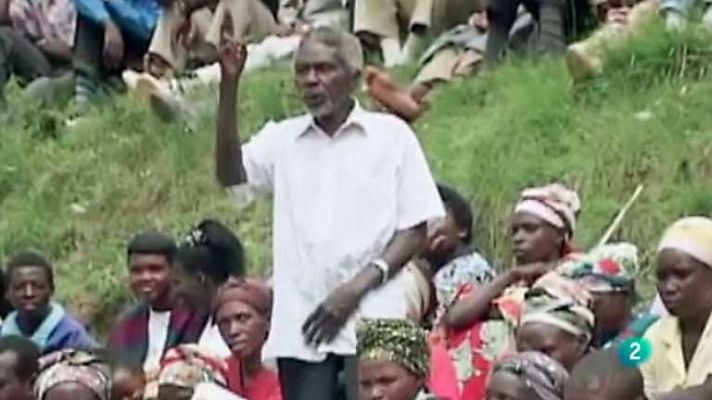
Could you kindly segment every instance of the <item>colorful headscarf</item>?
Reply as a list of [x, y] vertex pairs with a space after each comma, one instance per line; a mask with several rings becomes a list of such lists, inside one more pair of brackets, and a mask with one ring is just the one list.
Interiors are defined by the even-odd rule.
[[360, 360], [382, 360], [396, 363], [402, 366], [417, 376], [423, 378], [427, 377], [429, 373], [430, 355], [425, 331], [408, 320], [394, 319], [375, 319], [371, 320], [364, 320], [359, 324], [357, 332], [358, 346], [357, 352]]
[[230, 277], [218, 290], [213, 302], [213, 313], [217, 312], [220, 306], [231, 301], [240, 301], [248, 304], [268, 320], [270, 320], [272, 304], [272, 289], [260, 280], [251, 278], [238, 278]]
[[591, 296], [580, 284], [555, 273], [549, 273], [536, 282], [526, 295], [520, 325], [532, 322], [536, 322], [554, 326], [576, 336], [584, 336], [588, 339], [592, 339], [595, 320], [591, 307]]
[[634, 288], [635, 280], [631, 272], [638, 270], [638, 250], [634, 245], [627, 243], [616, 243], [604, 245], [593, 250], [581, 258], [576, 260], [565, 262], [557, 268], [557, 272], [569, 278], [576, 280], [590, 292], [605, 293], [630, 290]]
[[493, 370], [493, 374], [501, 371], [505, 371], [513, 374], [520, 378], [525, 386], [536, 393], [543, 400], [561, 400], [563, 397], [564, 386], [569, 376], [565, 368], [555, 360], [539, 352], [524, 352], [518, 353], [497, 363]]
[[667, 249], [674, 249], [684, 252], [694, 258], [712, 268], [712, 219], [704, 217], [688, 217], [677, 221], [672, 226], [667, 229], [662, 238], [658, 248], [658, 252]]
[[65, 383], [77, 383], [92, 391], [99, 400], [110, 400], [112, 390], [110, 366], [89, 352], [74, 350], [63, 350], [43, 356], [40, 360], [40, 372], [34, 386], [35, 397], [42, 400], [47, 392], [56, 386]]
[[203, 350], [195, 344], [184, 344], [169, 350], [166, 354], [161, 364], [161, 369], [158, 380], [159, 386], [164, 385], [171, 385], [185, 388], [194, 389], [200, 382], [210, 382], [227, 388], [227, 374], [228, 368], [225, 361]]
[[567, 235], [570, 239], [575, 231], [576, 219], [581, 207], [581, 203], [578, 194], [572, 190], [559, 183], [555, 183], [540, 187], [530, 188], [526, 189], [521, 193], [520, 198], [515, 208], [514, 212], [526, 212], [534, 215], [542, 219], [552, 225], [567, 232]]

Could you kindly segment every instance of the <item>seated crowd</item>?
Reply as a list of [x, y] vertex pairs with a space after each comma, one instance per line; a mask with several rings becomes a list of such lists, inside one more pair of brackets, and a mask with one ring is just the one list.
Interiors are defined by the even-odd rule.
[[[138, 234], [126, 245], [127, 287], [138, 301], [117, 319], [106, 341], [97, 339], [54, 298], [54, 267], [46, 257], [35, 251], [16, 252], [5, 264], [5, 293], [11, 307], [0, 329], [0, 400], [246, 399], [251, 400], [422, 399], [469, 400], [646, 399], [712, 399], [712, 218], [686, 217], [672, 223], [661, 237], [655, 262], [658, 295], [664, 307], [640, 313], [635, 273], [640, 270], [636, 246], [626, 243], [606, 243], [585, 251], [573, 245], [583, 204], [576, 191], [558, 182], [525, 189], [510, 209], [511, 264], [494, 269], [474, 240], [474, 214], [466, 197], [434, 179], [424, 153], [410, 125], [432, 84], [498, 61], [506, 48], [527, 47], [562, 54], [581, 23], [578, 2], [476, 2], [419, 0], [356, 0], [353, 7], [356, 36], [339, 29], [350, 17], [341, 0], [286, 1], [282, 4], [259, 0], [143, 0], [52, 0], [0, 0], [0, 22], [11, 23], [0, 31], [0, 80], [13, 73], [25, 79], [71, 75], [77, 104], [89, 104], [102, 86], [118, 77], [153, 101], [194, 79], [185, 70], [220, 83], [214, 153], [217, 181], [237, 204], [244, 205], [266, 195], [273, 198], [272, 276], [247, 276], [244, 249], [238, 237], [221, 222], [209, 219], [200, 222], [181, 241], [152, 229]], [[269, 121], [243, 145], [238, 104], [240, 81], [255, 54], [268, 58], [293, 53], [294, 80], [307, 113], [280, 121]], [[425, 37], [452, 29], [456, 33], [425, 58], [443, 69], [405, 91], [398, 88], [383, 71], [365, 69], [362, 41], [392, 66], [413, 58]], [[624, 366], [619, 356], [630, 338], [647, 338], [655, 351], [641, 366]], [[364, 76], [372, 95], [393, 113], [368, 111], [354, 97]]]

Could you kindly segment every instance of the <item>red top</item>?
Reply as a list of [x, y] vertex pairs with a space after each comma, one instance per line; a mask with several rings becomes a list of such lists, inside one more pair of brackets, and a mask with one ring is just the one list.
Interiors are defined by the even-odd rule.
[[228, 367], [228, 386], [230, 391], [249, 400], [283, 400], [282, 396], [278, 374], [266, 368], [262, 368], [257, 374], [252, 377], [248, 387], [242, 379], [241, 367], [240, 360], [234, 357], [231, 357], [226, 360]]

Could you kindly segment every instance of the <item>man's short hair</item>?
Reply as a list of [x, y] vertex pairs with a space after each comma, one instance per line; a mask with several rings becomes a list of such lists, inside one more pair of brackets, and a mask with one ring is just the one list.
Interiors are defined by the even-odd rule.
[[134, 236], [133, 238], [129, 243], [127, 250], [127, 257], [131, 257], [133, 255], [144, 255], [153, 254], [162, 255], [167, 259], [169, 264], [172, 264], [177, 251], [177, 245], [175, 240], [170, 236], [157, 231], [150, 230], [142, 232]]
[[13, 272], [17, 269], [24, 267], [39, 267], [43, 269], [45, 273], [51, 289], [54, 289], [54, 277], [53, 268], [50, 262], [40, 253], [36, 251], [31, 250], [25, 251], [14, 254], [9, 260], [6, 265], [6, 272], [7, 286], [9, 286], [13, 277]]
[[8, 352], [13, 354], [16, 359], [15, 361], [14, 372], [20, 381], [27, 381], [34, 378], [39, 373], [39, 359], [41, 355], [40, 349], [30, 339], [20, 336], [11, 335], [0, 338], [0, 354]]
[[572, 371], [566, 386], [567, 391], [574, 393], [582, 391], [595, 391], [613, 399], [636, 399], [644, 392], [644, 386], [642, 374], [637, 368], [624, 365], [619, 358], [619, 344], [608, 349], [592, 352], [581, 360]]
[[437, 183], [437, 188], [442, 201], [448, 210], [448, 211], [452, 213], [454, 219], [459, 228], [466, 231], [466, 237], [462, 240], [468, 243], [472, 240], [473, 222], [473, 213], [469, 203], [464, 197], [453, 188], [441, 183]]
[[328, 27], [319, 27], [309, 31], [302, 37], [300, 45], [308, 41], [315, 41], [335, 50], [338, 59], [354, 73], [361, 73], [364, 67], [363, 52], [361, 45], [358, 39], [352, 34], [339, 29]]

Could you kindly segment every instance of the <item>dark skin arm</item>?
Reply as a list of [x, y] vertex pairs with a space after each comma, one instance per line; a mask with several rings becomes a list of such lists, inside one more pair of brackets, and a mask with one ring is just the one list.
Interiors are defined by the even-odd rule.
[[[324, 343], [329, 343], [334, 339], [367, 294], [381, 285], [382, 271], [376, 266], [370, 264], [364, 268], [352, 279], [334, 290], [316, 309], [307, 319], [302, 328], [307, 343], [315, 346]], [[413, 258], [425, 243], [426, 235], [426, 224], [424, 222], [414, 227], [396, 232], [394, 236], [380, 257], [389, 265], [388, 279], [396, 276], [407, 262]]]
[[225, 44], [220, 50], [219, 55], [222, 74], [218, 110], [216, 145], [215, 149], [216, 171], [217, 180], [222, 186], [227, 187], [247, 183], [246, 175], [243, 163], [241, 146], [238, 127], [237, 94], [239, 86], [239, 80], [246, 57], [245, 47], [234, 44]]
[[531, 284], [539, 277], [551, 269], [550, 264], [538, 263], [528, 265], [515, 267], [507, 271], [490, 282], [478, 288], [478, 290], [470, 296], [463, 299], [455, 303], [446, 313], [443, 320], [446, 325], [450, 328], [458, 330], [467, 328], [477, 321], [486, 319], [490, 312], [494, 300], [501, 296], [506, 288], [518, 282], [523, 281]]
[[675, 390], [662, 395], [656, 396], [650, 400], [693, 400], [708, 399], [712, 398], [712, 378], [708, 377], [706, 381], [701, 385], [689, 388]]

